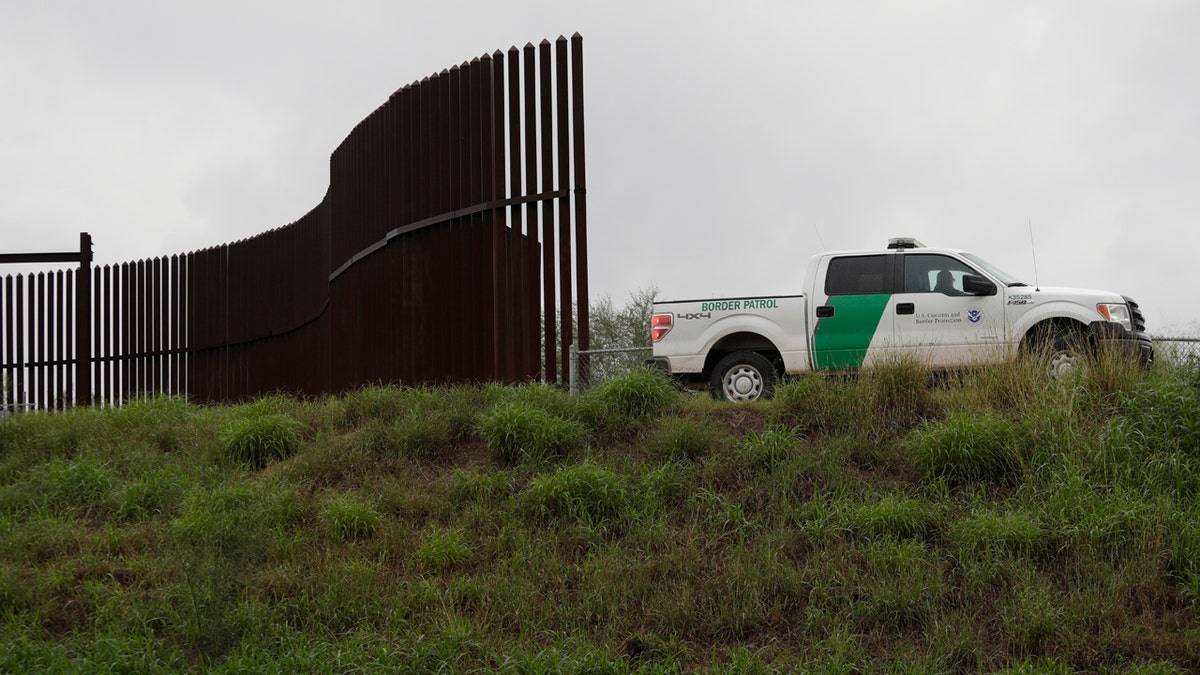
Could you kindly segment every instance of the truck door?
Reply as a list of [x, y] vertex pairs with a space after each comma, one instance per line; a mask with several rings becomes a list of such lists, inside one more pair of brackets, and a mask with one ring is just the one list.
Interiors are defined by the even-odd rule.
[[857, 369], [872, 362], [882, 346], [890, 342], [893, 331], [893, 313], [889, 309], [894, 273], [894, 254], [867, 254], [827, 258], [825, 270], [818, 269], [817, 279], [824, 278], [824, 288], [814, 288], [810, 305], [810, 325], [814, 326], [812, 348], [814, 368], [824, 370]]
[[966, 275], [983, 276], [966, 262], [950, 255], [929, 253], [906, 253], [897, 256], [896, 294], [892, 295], [890, 313], [894, 315], [894, 349], [930, 365], [948, 367], [999, 361], [1005, 357], [1004, 310], [1003, 294], [998, 292], [988, 296], [967, 294], [963, 280]]

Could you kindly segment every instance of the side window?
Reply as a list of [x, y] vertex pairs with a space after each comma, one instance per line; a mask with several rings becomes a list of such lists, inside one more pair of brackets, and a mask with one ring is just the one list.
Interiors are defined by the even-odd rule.
[[938, 293], [951, 296], [964, 295], [963, 276], [969, 274], [979, 274], [976, 270], [956, 259], [945, 255], [927, 254], [907, 254], [903, 256], [904, 274], [904, 293]]
[[885, 255], [869, 255], [832, 258], [826, 271], [825, 292], [828, 296], [839, 295], [879, 294], [884, 292], [885, 266]]

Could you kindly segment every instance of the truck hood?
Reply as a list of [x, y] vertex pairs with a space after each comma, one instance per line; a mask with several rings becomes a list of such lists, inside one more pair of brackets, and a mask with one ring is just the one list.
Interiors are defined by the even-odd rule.
[[1039, 290], [1027, 286], [1023, 287], [1009, 287], [1006, 292], [1010, 295], [1016, 293], [1032, 293], [1035, 299], [1042, 302], [1056, 299], [1069, 300], [1082, 303], [1093, 302], [1124, 303], [1126, 301], [1121, 294], [1109, 291], [1100, 290], [1059, 287], [1043, 287]]

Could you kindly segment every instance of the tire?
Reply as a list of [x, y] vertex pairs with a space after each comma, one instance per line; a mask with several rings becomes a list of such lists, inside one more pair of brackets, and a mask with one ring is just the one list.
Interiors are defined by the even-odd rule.
[[770, 361], [760, 353], [749, 351], [738, 351], [727, 355], [719, 361], [710, 378], [710, 392], [715, 399], [732, 402], [743, 402], [760, 400], [771, 397], [778, 377]]
[[1077, 373], [1085, 364], [1090, 353], [1087, 340], [1080, 334], [1074, 333], [1060, 334], [1043, 339], [1040, 354], [1043, 360], [1048, 378], [1054, 381], [1062, 381], [1071, 377], [1073, 373]]

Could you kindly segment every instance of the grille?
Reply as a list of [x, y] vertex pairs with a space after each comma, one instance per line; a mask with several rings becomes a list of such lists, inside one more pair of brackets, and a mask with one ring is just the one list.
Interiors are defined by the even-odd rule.
[[1144, 332], [1146, 328], [1145, 318], [1137, 303], [1127, 296], [1122, 296], [1129, 308], [1133, 331], [1138, 332]]

